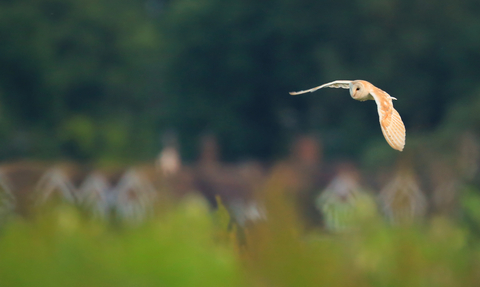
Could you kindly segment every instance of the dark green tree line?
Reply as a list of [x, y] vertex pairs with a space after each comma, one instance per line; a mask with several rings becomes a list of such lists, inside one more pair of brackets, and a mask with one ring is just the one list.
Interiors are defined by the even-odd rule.
[[166, 129], [177, 129], [186, 158], [194, 158], [198, 138], [205, 132], [218, 133], [226, 159], [254, 156], [266, 159], [281, 155], [291, 137], [300, 132], [317, 132], [323, 141], [329, 156], [356, 156], [384, 145], [374, 102], [360, 103], [351, 100], [346, 91], [331, 90], [297, 97], [288, 96], [289, 91], [308, 88], [336, 79], [367, 79], [399, 99], [395, 104], [406, 124], [408, 136], [427, 133], [459, 117], [446, 117], [452, 107], [471, 113], [465, 104], [479, 96], [476, 84], [480, 75], [480, 5], [474, 0], [456, 1], [409, 1], [391, 0], [346, 1], [280, 0], [275, 1], [193, 0], [145, 1], [6, 0], [0, 2], [0, 138], [3, 142], [0, 157], [34, 156], [47, 158], [64, 156], [83, 160], [145, 158], [157, 153], [160, 133]]
[[381, 139], [374, 104], [364, 105], [351, 101], [345, 91], [323, 91], [297, 98], [289, 97], [287, 91], [309, 88], [334, 79], [368, 79], [398, 98], [396, 106], [403, 116], [410, 134], [422, 133], [435, 128], [442, 120], [446, 111], [454, 101], [472, 97], [471, 88], [477, 81], [480, 50], [479, 6], [473, 1], [452, 2], [448, 1], [241, 1], [206, 0], [201, 2], [176, 0], [171, 3], [168, 14], [162, 22], [162, 32], [167, 34], [169, 41], [164, 42], [168, 49], [163, 55], [167, 56], [164, 88], [182, 99], [177, 101], [178, 109], [185, 117], [173, 117], [180, 120], [181, 130], [193, 132], [200, 128], [210, 128], [219, 132], [229, 144], [231, 153], [256, 151], [260, 155], [284, 143], [281, 138], [292, 130], [319, 131], [329, 150], [337, 154], [352, 155]]
[[3, 147], [1, 152], [3, 157], [22, 156], [58, 157], [67, 156], [82, 159], [88, 158], [129, 156], [128, 151], [135, 145], [147, 145], [151, 137], [149, 129], [136, 129], [145, 122], [150, 115], [144, 113], [144, 107], [157, 102], [148, 85], [158, 51], [158, 34], [152, 22], [146, 15], [143, 4], [136, 1], [63, 1], [1, 1], [0, 6], [0, 33], [2, 41], [0, 48], [0, 85], [2, 92]]

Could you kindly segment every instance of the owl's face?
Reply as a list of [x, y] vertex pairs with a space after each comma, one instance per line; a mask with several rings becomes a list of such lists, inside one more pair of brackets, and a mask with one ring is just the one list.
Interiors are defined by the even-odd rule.
[[351, 97], [356, 100], [363, 101], [364, 101], [369, 99], [369, 91], [368, 91], [363, 83], [359, 81], [353, 81], [350, 85], [350, 89], [349, 87]]

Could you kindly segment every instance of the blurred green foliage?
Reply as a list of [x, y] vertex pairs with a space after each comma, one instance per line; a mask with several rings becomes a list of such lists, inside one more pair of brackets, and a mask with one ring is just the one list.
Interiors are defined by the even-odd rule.
[[363, 205], [356, 219], [350, 222], [354, 228], [332, 233], [317, 228], [306, 232], [291, 202], [281, 196], [286, 190], [281, 184], [282, 180], [272, 178], [263, 191], [267, 209], [267, 219], [251, 223], [243, 229], [243, 239], [239, 241], [237, 229], [228, 224], [229, 216], [220, 200], [218, 212], [212, 213], [203, 197], [189, 195], [176, 204], [162, 206], [154, 218], [138, 226], [115, 224], [94, 220], [76, 208], [60, 204], [46, 206], [33, 219], [12, 218], [0, 228], [0, 282], [6, 286], [300, 286], [479, 286], [480, 240], [478, 236], [480, 199], [474, 189], [466, 190], [461, 210], [470, 222], [435, 215], [421, 224], [393, 226], [386, 223], [372, 205]]
[[405, 121], [410, 139], [441, 126], [459, 126], [459, 121], [478, 123], [475, 110], [467, 104], [480, 97], [477, 86], [480, 58], [480, 7], [475, 0], [454, 1], [414, 0], [354, 1], [278, 0], [274, 1], [200, 0], [93, 1], [63, 0], [0, 0], [0, 129], [0, 159], [33, 156], [38, 158], [67, 157], [79, 160], [128, 161], [152, 157], [158, 151], [160, 134], [167, 129], [177, 129], [186, 159], [195, 157], [198, 136], [207, 131], [218, 134], [225, 158], [234, 159], [252, 155], [266, 160], [284, 152], [289, 140], [298, 132], [319, 132], [329, 156], [369, 156], [381, 140], [374, 104], [353, 102], [344, 91], [323, 91], [314, 95], [290, 97], [288, 91], [309, 88], [334, 79], [367, 79], [399, 99], [395, 104]]
[[3, 228], [0, 237], [0, 280], [3, 286], [162, 286], [241, 286], [242, 280], [239, 263], [227, 245], [219, 244], [213, 240], [217, 229], [211, 217], [206, 201], [199, 197], [190, 197], [174, 210], [165, 213], [156, 220], [137, 228], [119, 228], [86, 218], [82, 213], [70, 206], [58, 205], [46, 211], [32, 222], [17, 218]]
[[150, 92], [151, 85], [147, 84], [154, 66], [152, 60], [158, 52], [159, 35], [151, 21], [145, 16], [142, 4], [137, 1], [38, 1], [1, 1], [0, 6], [0, 33], [2, 40], [0, 47], [0, 81], [2, 116], [2, 142], [1, 157], [34, 156], [45, 158], [67, 156], [79, 159], [123, 158], [127, 161], [132, 154], [142, 157], [143, 150], [134, 146], [142, 146], [146, 149], [152, 149], [151, 145], [154, 123], [144, 108], [150, 106], [153, 110], [156, 95]]

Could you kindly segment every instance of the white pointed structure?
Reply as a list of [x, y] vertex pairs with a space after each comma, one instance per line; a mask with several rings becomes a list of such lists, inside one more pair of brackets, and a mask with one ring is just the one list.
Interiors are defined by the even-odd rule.
[[16, 204], [16, 200], [12, 192], [11, 185], [3, 172], [0, 171], [0, 222], [2, 222], [6, 217], [14, 212]]
[[106, 178], [101, 173], [97, 172], [93, 172], [87, 176], [80, 186], [78, 191], [79, 197], [79, 203], [85, 206], [91, 210], [95, 216], [104, 219], [108, 218], [109, 211], [113, 201], [109, 195], [112, 188], [110, 184]]
[[397, 224], [411, 223], [421, 218], [425, 215], [427, 207], [427, 202], [426, 198], [414, 176], [413, 172], [405, 170], [397, 173], [394, 179], [383, 188], [380, 193], [380, 201], [384, 212], [387, 217], [392, 223]]
[[440, 158], [430, 159], [429, 164], [426, 168], [428, 171], [428, 178], [429, 188], [432, 192], [431, 199], [432, 211], [438, 214], [449, 215], [453, 215], [459, 206], [459, 201], [463, 183], [458, 169], [452, 169], [452, 161]]
[[63, 171], [59, 168], [55, 167], [51, 169], [46, 171], [40, 179], [36, 186], [35, 191], [37, 197], [36, 204], [42, 204], [55, 196], [70, 203], [76, 203], [75, 192], [75, 188]]
[[152, 214], [153, 210], [153, 205], [157, 196], [156, 190], [150, 182], [138, 172], [134, 169], [130, 169], [124, 173], [114, 190], [115, 198], [115, 209], [118, 216], [122, 219], [132, 223], [138, 223], [142, 221]]
[[342, 168], [317, 198], [315, 203], [316, 207], [323, 215], [325, 227], [330, 230], [335, 231], [341, 231], [351, 228], [354, 224], [358, 217], [360, 209], [367, 208], [377, 210], [373, 200], [360, 184], [358, 174], [356, 170], [350, 166], [345, 167], [347, 168]]

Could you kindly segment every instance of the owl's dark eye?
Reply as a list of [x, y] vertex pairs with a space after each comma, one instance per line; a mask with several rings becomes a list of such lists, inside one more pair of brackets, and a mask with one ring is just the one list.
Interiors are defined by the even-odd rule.
[[356, 91], [360, 90], [359, 86], [358, 88], [357, 86]]

